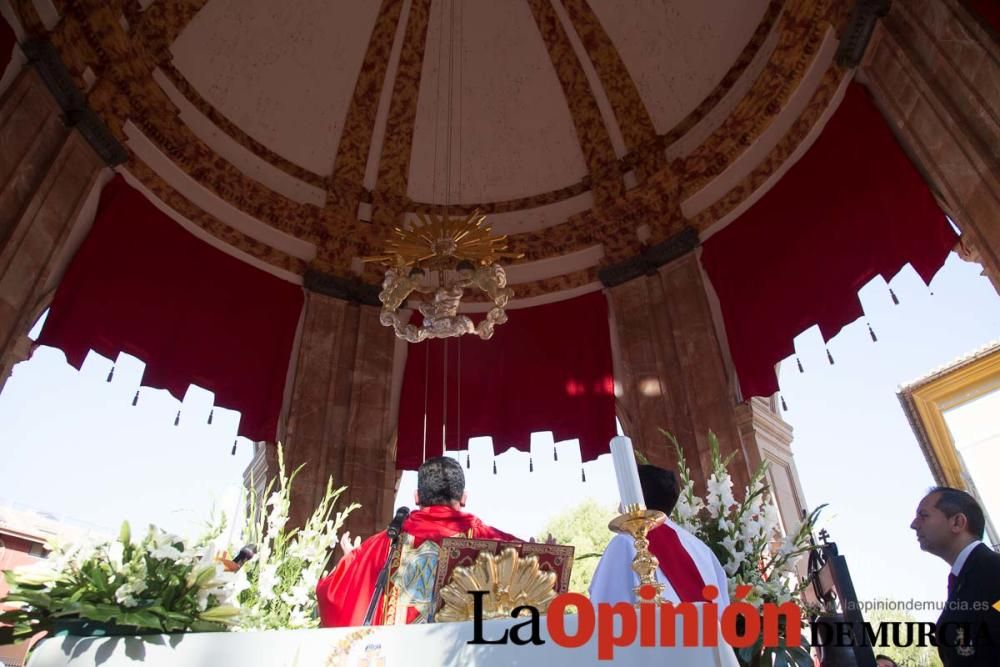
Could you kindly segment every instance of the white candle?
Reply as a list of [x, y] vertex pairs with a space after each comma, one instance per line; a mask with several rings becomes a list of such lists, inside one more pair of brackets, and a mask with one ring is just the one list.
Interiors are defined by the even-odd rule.
[[610, 440], [610, 448], [622, 505], [626, 508], [631, 505], [638, 505], [645, 509], [645, 507], [631, 440], [622, 436], [616, 436]]

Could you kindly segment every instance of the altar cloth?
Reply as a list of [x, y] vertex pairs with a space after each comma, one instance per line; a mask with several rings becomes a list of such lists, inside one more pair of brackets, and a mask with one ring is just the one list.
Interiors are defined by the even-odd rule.
[[[140, 664], [156, 667], [207, 667], [211, 666], [268, 667], [439, 667], [447, 665], [475, 665], [479, 667], [506, 667], [510, 665], [543, 665], [547, 667], [577, 667], [590, 664], [641, 665], [683, 665], [687, 667], [739, 667], [733, 651], [729, 646], [705, 647], [642, 647], [637, 644], [615, 648], [613, 660], [598, 660], [596, 631], [587, 643], [577, 648], [563, 648], [549, 638], [544, 616], [539, 629], [543, 645], [491, 644], [468, 645], [474, 634], [474, 624], [470, 622], [266, 632], [202, 633], [133, 637], [56, 637], [42, 641], [28, 661], [27, 667], [135, 667]], [[513, 626], [524, 622], [525, 618], [485, 621], [482, 625], [482, 638], [496, 639]], [[576, 615], [566, 615], [565, 631], [572, 636], [576, 629]], [[678, 643], [682, 634], [678, 626]]]

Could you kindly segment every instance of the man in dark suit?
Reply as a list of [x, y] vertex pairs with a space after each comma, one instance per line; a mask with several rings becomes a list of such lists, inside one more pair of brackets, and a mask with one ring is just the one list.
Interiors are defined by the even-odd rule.
[[974, 498], [966, 492], [948, 487], [935, 487], [922, 499], [910, 527], [915, 531], [921, 549], [941, 558], [951, 565], [947, 602], [937, 622], [936, 633], [939, 654], [945, 667], [1000, 667], [1000, 611], [992, 606], [1000, 601], [1000, 555], [982, 542], [985, 525], [984, 513]]

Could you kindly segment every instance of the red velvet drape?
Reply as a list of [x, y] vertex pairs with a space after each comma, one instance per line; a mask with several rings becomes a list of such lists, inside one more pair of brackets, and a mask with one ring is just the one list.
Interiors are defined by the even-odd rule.
[[54, 298], [38, 343], [63, 349], [71, 365], [80, 368], [89, 349], [113, 359], [121, 352], [132, 354], [146, 363], [143, 385], [166, 390], [180, 399], [192, 382], [214, 392], [217, 405], [242, 412], [238, 433], [253, 440], [274, 440], [296, 327], [303, 302], [302, 288], [258, 269], [203, 242], [176, 223], [117, 175], [103, 190], [93, 228], [68, 267]]
[[1000, 32], [1000, 1], [996, 0], [969, 0], [968, 4], [972, 12], [981, 16], [990, 27], [999, 34]]
[[851, 84], [843, 101], [815, 143], [778, 183], [743, 215], [703, 244], [702, 262], [719, 297], [731, 351], [744, 397], [771, 395], [779, 388], [774, 365], [794, 352], [793, 337], [816, 323], [827, 341], [843, 327], [863, 314], [857, 291], [877, 274], [889, 279], [909, 262], [925, 282], [929, 282], [958, 240], [925, 183], [894, 138], [887, 124], [860, 84]]
[[13, 49], [16, 42], [16, 36], [12, 28], [6, 19], [0, 16], [0, 76], [4, 73], [11, 60]]
[[447, 405], [447, 441], [449, 450], [464, 448], [470, 437], [492, 436], [497, 452], [512, 446], [527, 451], [531, 432], [552, 431], [556, 440], [579, 438], [583, 460], [591, 460], [608, 451], [609, 439], [616, 434], [612, 363], [607, 299], [603, 293], [597, 292], [561, 302], [508, 311], [509, 322], [498, 326], [492, 339], [485, 341], [469, 335], [454, 339], [434, 340], [409, 345], [400, 405], [397, 469], [417, 469], [424, 457], [424, 405], [427, 409], [426, 457], [442, 454], [442, 429]]

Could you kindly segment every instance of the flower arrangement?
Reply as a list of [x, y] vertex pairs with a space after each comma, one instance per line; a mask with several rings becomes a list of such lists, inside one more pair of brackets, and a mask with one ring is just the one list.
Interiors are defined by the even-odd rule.
[[246, 580], [246, 587], [237, 595], [241, 612], [234, 625], [235, 630], [302, 629], [317, 627], [319, 623], [315, 590], [338, 539], [338, 534], [349, 514], [361, 505], [354, 503], [334, 514], [334, 506], [346, 487], [333, 488], [332, 479], [328, 479], [324, 497], [302, 528], [286, 530], [292, 485], [301, 466], [287, 476], [281, 447], [278, 451], [279, 476], [266, 487], [264, 507], [258, 507], [256, 500], [251, 496], [246, 528], [246, 539], [258, 545], [257, 554], [238, 571]]
[[[799, 557], [810, 550], [812, 532], [824, 505], [817, 507], [802, 520], [794, 533], [782, 537], [779, 530], [780, 518], [765, 479], [766, 463], [762, 463], [753, 474], [740, 502], [733, 495], [733, 480], [727, 470], [733, 456], [721, 457], [717, 438], [713, 432], [708, 435], [711, 453], [712, 473], [706, 483], [707, 491], [704, 499], [695, 495], [693, 482], [680, 444], [672, 434], [661, 431], [673, 444], [677, 453], [681, 490], [672, 518], [678, 524], [696, 535], [712, 549], [728, 575], [730, 598], [734, 596], [738, 586], [751, 586], [751, 593], [742, 600], [760, 608], [765, 603], [779, 604], [798, 599], [808, 584], [808, 579], [799, 580], [796, 569]], [[763, 649], [761, 643], [736, 651], [742, 665], [770, 664], [776, 657], [785, 664], [812, 666], [808, 644], [803, 640], [802, 646]], [[806, 605], [799, 603], [805, 614]]]
[[128, 522], [122, 525], [118, 539], [75, 544], [50, 543], [51, 552], [48, 558], [37, 563], [4, 573], [10, 588], [4, 603], [13, 603], [16, 608], [0, 614], [0, 644], [18, 641], [41, 631], [55, 632], [61, 628], [76, 627], [88, 632], [96, 625], [105, 633], [127, 634], [224, 630], [240, 612], [234, 603], [237, 592], [237, 579], [216, 560], [212, 544], [222, 530], [221, 522], [193, 542], [151, 526], [142, 539], [134, 540]]
[[134, 540], [128, 523], [123, 523], [118, 539], [73, 544], [49, 543], [50, 556], [38, 563], [4, 572], [11, 591], [4, 601], [17, 607], [0, 615], [0, 644], [14, 643], [43, 631], [54, 633], [64, 629], [72, 634], [149, 634], [203, 631], [288, 629], [317, 627], [315, 590], [346, 518], [358, 506], [357, 502], [334, 514], [334, 506], [346, 487], [335, 488], [329, 479], [323, 499], [303, 528], [286, 529], [292, 484], [301, 467], [287, 476], [282, 451], [278, 446], [279, 475], [266, 487], [263, 507], [251, 493], [247, 509], [244, 538], [258, 546], [256, 555], [238, 569], [215, 549], [225, 528], [225, 518], [217, 519], [202, 536], [192, 541], [151, 526], [141, 540]]

